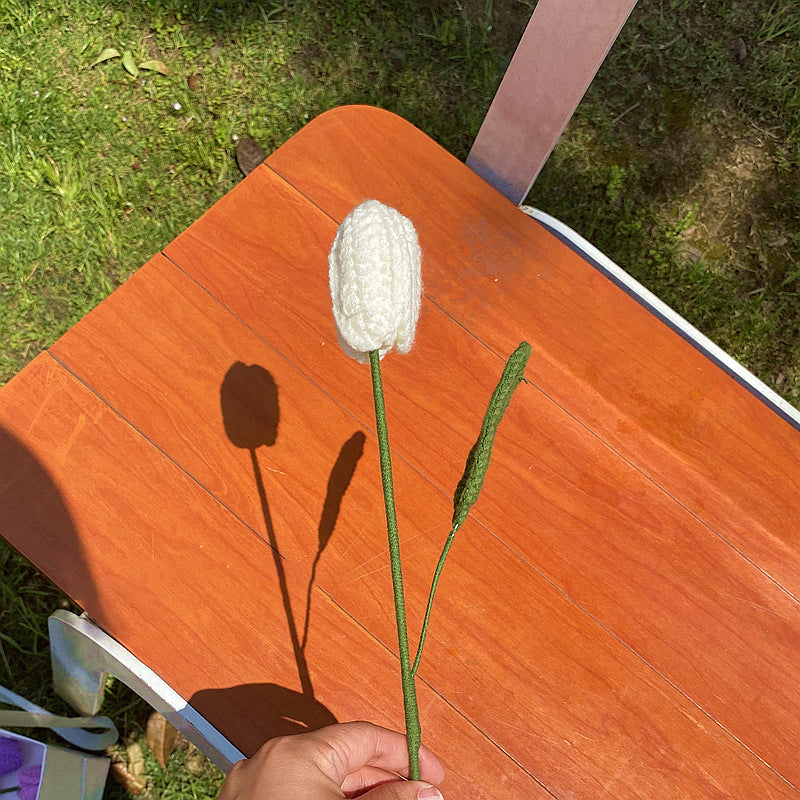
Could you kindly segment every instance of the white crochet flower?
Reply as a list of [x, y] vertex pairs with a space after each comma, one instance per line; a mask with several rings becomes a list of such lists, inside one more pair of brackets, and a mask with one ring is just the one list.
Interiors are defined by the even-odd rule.
[[348, 355], [362, 362], [368, 362], [370, 351], [379, 350], [380, 359], [393, 347], [405, 355], [412, 346], [421, 303], [421, 254], [415, 229], [411, 221], [395, 210], [375, 200], [368, 200], [355, 207], [340, 225], [329, 255], [329, 274], [333, 311], [340, 345]]

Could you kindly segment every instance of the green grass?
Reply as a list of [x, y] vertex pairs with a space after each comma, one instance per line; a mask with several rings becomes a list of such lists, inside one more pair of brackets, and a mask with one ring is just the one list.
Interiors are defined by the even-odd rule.
[[[383, 106], [411, 120], [460, 158], [464, 158], [534, 4], [517, 0], [344, 0], [332, 3], [291, 0], [260, 2], [69, 0], [66, 10], [56, 1], [0, 0], [0, 382], [6, 381], [240, 180], [234, 157], [236, 137], [253, 136], [269, 153], [320, 112], [340, 104], [359, 102]], [[800, 7], [790, 0], [641, 0], [531, 193], [529, 201], [574, 227], [795, 405], [800, 404]], [[20, 558], [0, 544], [0, 672], [2, 682], [57, 711], [65, 709], [49, 690], [46, 617], [66, 600]], [[164, 773], [148, 755], [149, 798], [216, 797], [220, 776], [181, 750]], [[127, 740], [141, 739], [147, 709], [122, 687], [112, 686], [107, 705]], [[162, 60], [170, 75], [143, 71], [134, 79], [117, 59], [90, 66], [102, 49], [129, 50], [136, 61]], [[742, 64], [733, 46], [740, 36], [748, 51]], [[125, 797], [124, 790], [109, 783], [108, 797]]]

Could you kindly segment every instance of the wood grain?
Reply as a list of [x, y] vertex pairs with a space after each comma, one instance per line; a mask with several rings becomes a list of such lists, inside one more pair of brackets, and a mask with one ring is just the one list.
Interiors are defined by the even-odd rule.
[[800, 593], [800, 511], [795, 499], [800, 489], [800, 438], [797, 431], [670, 329], [654, 322], [650, 313], [410, 124], [388, 112], [362, 107], [346, 107], [320, 116], [273, 154], [261, 169], [273, 169], [338, 222], [361, 200], [372, 196], [397, 208], [415, 222], [426, 259], [437, 266], [425, 272], [426, 295], [497, 353], [508, 353], [522, 337], [534, 347], [530, 378], [569, 413], [625, 457], [797, 597]]
[[[796, 601], [664, 488], [540, 391], [528, 385], [502, 425], [484, 495], [473, 515], [707, 712], [795, 784], [800, 784], [795, 745], [800, 725], [792, 711], [800, 700], [800, 609]], [[209, 279], [223, 301], [371, 430], [371, 398], [362, 366], [343, 358], [336, 346], [324, 273], [326, 248], [279, 243], [265, 227], [258, 238], [257, 199], [270, 191], [280, 199], [293, 191], [265, 170], [260, 170], [236, 191], [248, 200], [228, 198], [171, 245], [166, 252], [202, 283]], [[392, 445], [399, 454], [447, 494], [454, 488], [502, 363], [490, 351], [427, 299], [413, 352], [408, 358], [392, 357], [384, 361], [384, 380], [388, 395]], [[303, 297], [295, 306], [271, 290], [286, 270], [292, 270]], [[549, 380], [549, 365], [535, 351], [529, 373], [536, 383]], [[428, 284], [447, 267], [428, 254], [425, 273]], [[310, 210], [306, 217], [335, 235], [333, 225]], [[244, 234], [233, 248], [229, 232], [240, 226]], [[280, 221], [301, 227], [301, 219]]]
[[[3, 389], [0, 422], [45, 470], [61, 477], [52, 487], [69, 510], [77, 541], [66, 540], [71, 531], [44, 528], [35, 542], [10, 539], [25, 556], [36, 546], [41, 570], [80, 602], [88, 604], [98, 624], [115, 635], [249, 754], [282, 725], [281, 716], [307, 713], [312, 723], [320, 717], [318, 706], [302, 694], [287, 631], [282, 601], [269, 548], [217, 501], [91, 392], [45, 354], [36, 359]], [[403, 726], [396, 658], [325, 596], [317, 595], [307, 653], [315, 700], [341, 720], [366, 717], [393, 727]], [[548, 797], [541, 787], [436, 693], [421, 684], [420, 697], [424, 725], [430, 732], [429, 741], [446, 762], [449, 792], [491, 799], [502, 785], [511, 797]], [[3, 459], [2, 487], [8, 481]], [[271, 705], [277, 696], [285, 707]], [[89, 574], [93, 586], [84, 586]]]
[[[798, 676], [786, 670], [800, 649], [800, 611], [794, 601], [678, 505], [532, 387], [523, 387], [502, 429], [485, 499], [476, 507], [476, 516], [697, 702], [769, 761], [791, 772], [797, 724], [790, 711], [798, 700]], [[281, 417], [275, 446], [259, 450], [269, 497], [271, 535], [289, 561], [311, 561], [317, 541], [312, 535], [325, 499], [320, 496], [338, 449], [358, 423], [168, 261], [158, 258], [56, 344], [53, 352], [257, 532], [265, 527], [249, 458], [225, 439], [219, 417], [219, 386], [226, 369], [238, 359], [267, 367], [278, 385]], [[427, 309], [414, 358], [389, 358], [384, 363], [387, 385], [392, 391], [392, 440], [397, 450], [442, 488], [441, 474], [457, 461], [444, 458], [440, 441], [456, 442], [462, 461], [481, 418], [479, 408], [466, 412], [461, 395], [447, 391], [453, 384], [472, 397], [489, 397], [496, 358], [435, 308]], [[385, 544], [375, 499], [380, 496], [372, 437], [364, 463], [359, 466], [343, 516], [343, 546], [338, 533], [325, 567], [322, 586], [351, 613], [391, 647], [393, 618], [385, 567], [376, 575], [372, 563], [384, 560]], [[400, 474], [401, 495], [419, 514], [403, 513], [414, 542], [425, 539], [425, 557], [415, 549], [410, 559], [413, 630], [417, 630], [437, 545], [427, 544], [432, 531], [441, 542], [449, 515], [445, 489], [435, 498], [404, 467]], [[358, 416], [370, 415], [366, 369], [355, 364], [355, 375], [330, 380], [303, 355], [315, 338], [311, 321], [280, 341], [284, 350], [334, 397], [348, 396]], [[485, 578], [486, 544], [476, 547], [470, 537], [481, 530], [467, 524], [458, 545], [472, 555], [472, 572], [453, 593], [460, 598], [470, 597], [470, 586], [484, 585], [484, 594], [475, 598], [476, 615], [489, 605], [513, 609], [516, 590], [536, 609], [548, 604], [519, 577], [494, 599]], [[500, 707], [485, 702], [463, 711], [525, 765], [525, 754], [548, 750], [541, 740], [520, 747], [522, 735], [509, 742], [492, 721], [509, 719], [511, 709], [525, 709], [514, 724], [519, 731], [533, 715], [516, 690], [510, 695], [491, 685]], [[495, 607], [469, 648], [500, 664], [503, 645], [514, 638], [505, 627], [487, 635], [500, 611]], [[280, 311], [268, 292], [269, 275], [264, 273], [264, 290], [248, 279], [250, 301], [271, 321]], [[434, 638], [443, 645], [463, 640], [465, 621], [453, 626], [447, 618]], [[518, 673], [488, 670], [500, 685], [519, 686]], [[450, 672], [429, 678], [449, 699], [455, 686], [440, 683]], [[302, 586], [309, 573], [289, 562], [295, 585]], [[517, 653], [522, 668], [536, 671], [536, 659]], [[150, 313], [160, 302], [173, 310], [168, 319]], [[752, 712], [773, 722], [769, 727], [752, 725]], [[152, 397], [160, 397], [162, 414], [152, 414]], [[541, 717], [553, 720], [557, 712], [548, 707]], [[699, 646], [705, 653], [702, 668], [696, 663]], [[740, 697], [753, 697], [744, 714]], [[448, 420], [448, 429], [434, 428], [437, 420]], [[121, 361], [106, 354], [125, 351]], [[428, 439], [422, 458], [415, 451]], [[338, 353], [342, 367], [353, 364]]]
[[[268, 548], [180, 469], [97, 398], [52, 362], [41, 363], [16, 380], [12, 419], [1, 418], [47, 468], [63, 475], [58, 491], [72, 510], [86, 564], [102, 597], [99, 621], [162, 675], [249, 752], [282, 721], [264, 708], [277, 694], [297, 714], [293, 701], [300, 691]], [[726, 796], [747, 798], [757, 790], [768, 796], [789, 796], [787, 787], [777, 776], [720, 729], [487, 532], [465, 541], [446, 580], [440, 642], [429, 651], [423, 678], [455, 708], [558, 796], [683, 797], [692, 786], [713, 798], [715, 786], [726, 785]], [[342, 719], [342, 707], [395, 726], [400, 703], [390, 667], [389, 651], [358, 652], [365, 630], [319, 594], [314, 602], [307, 658], [316, 699]], [[389, 646], [392, 639], [390, 600], [382, 527], [360, 517], [363, 494], [376, 492], [375, 445], [367, 448], [371, 469], [357, 472], [362, 478], [325, 562], [321, 585], [353, 607], [357, 617]], [[418, 610], [436, 544], [426, 534], [425, 513], [446, 513], [447, 499], [400, 462], [397, 477], [406, 542], [409, 597]], [[496, 592], [496, 580], [480, 565], [491, 562], [529, 608], [525, 615], [509, 617], [508, 596]], [[432, 713], [423, 691], [424, 725], [432, 730], [431, 746], [442, 743], [455, 722]], [[62, 549], [52, 542], [46, 572], [63, 585], [73, 581]], [[487, 748], [466, 735], [457, 747]], [[112, 446], [122, 457], [112, 465], [105, 456]], [[139, 578], [130, 581], [130, 563], [141, 565]], [[157, 633], [165, 618], [174, 620], [168, 632]], [[184, 576], [174, 567], [181, 562], [192, 567]], [[464, 752], [458, 765], [474, 763]], [[50, 398], [44, 405], [30, 401], [35, 397]], [[197, 665], [187, 676], [185, 662]]]
[[[282, 487], [281, 505], [282, 523], [277, 549], [286, 557], [313, 555], [316, 538], [308, 539], [319, 523], [325, 497], [309, 491], [321, 491], [344, 443], [361, 428], [356, 420], [342, 421], [340, 442], [328, 434], [329, 416], [341, 411], [305, 379], [277, 351], [225, 309], [163, 256], [157, 256], [139, 270], [128, 282], [59, 340], [50, 351], [206, 488], [267, 542], [264, 508], [257, 490], [257, 477], [249, 450], [231, 440], [223, 411], [223, 395], [226, 377], [237, 364], [267, 372], [277, 387], [274, 408], [264, 408], [264, 414], [274, 415], [275, 436], [271, 444], [258, 442], [258, 408], [243, 408], [239, 426], [251, 426], [262, 480], [272, 496], [276, 483]], [[306, 471], [322, 481], [318, 486], [296, 479]], [[152, 308], [169, 307], [169, 315], [152, 314]], [[258, 384], [242, 388], [257, 394]]]

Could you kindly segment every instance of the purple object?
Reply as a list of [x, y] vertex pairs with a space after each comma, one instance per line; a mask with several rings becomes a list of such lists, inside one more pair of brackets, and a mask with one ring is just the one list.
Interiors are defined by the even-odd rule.
[[18, 796], [20, 800], [36, 800], [41, 779], [42, 766], [31, 766], [21, 769], [18, 777], [19, 789]]
[[15, 772], [22, 766], [24, 759], [22, 748], [17, 740], [7, 737], [0, 737], [0, 777], [8, 775]]

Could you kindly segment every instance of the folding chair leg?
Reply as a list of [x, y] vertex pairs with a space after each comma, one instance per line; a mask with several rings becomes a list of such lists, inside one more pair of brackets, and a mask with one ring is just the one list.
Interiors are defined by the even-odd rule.
[[226, 773], [235, 762], [245, 756], [156, 674], [85, 616], [79, 617], [65, 610], [58, 610], [48, 620], [55, 691], [81, 714], [95, 715], [101, 708], [107, 676], [111, 675], [121, 681], [157, 711], [162, 714], [221, 769]]

